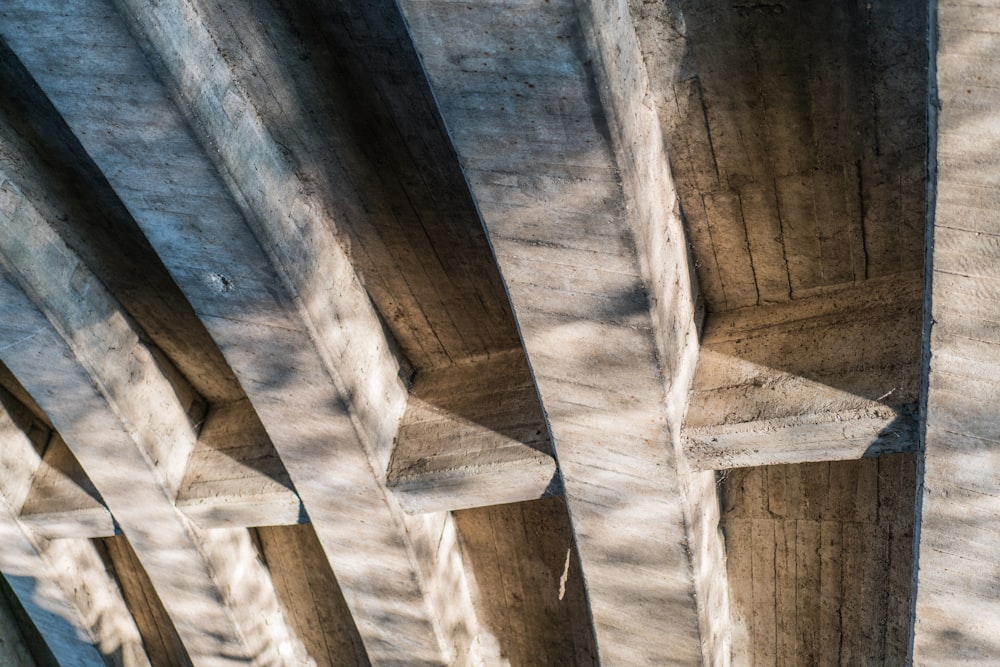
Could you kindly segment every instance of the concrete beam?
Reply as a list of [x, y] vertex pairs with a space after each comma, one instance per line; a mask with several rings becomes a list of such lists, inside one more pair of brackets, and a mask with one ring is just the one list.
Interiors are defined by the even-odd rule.
[[202, 528], [292, 525], [307, 522], [308, 518], [286, 470], [251, 405], [246, 399], [236, 402], [212, 406], [206, 416], [188, 463], [187, 472], [180, 486], [176, 500], [177, 507]]
[[387, 475], [388, 484], [405, 510], [412, 512], [446, 511], [532, 500], [561, 491], [549, 435], [522, 353], [520, 349], [479, 361], [416, 374]]
[[931, 4], [930, 132], [931, 142], [928, 234], [932, 240], [927, 258], [929, 310], [924, 366], [927, 392], [924, 459], [918, 483], [918, 556], [915, 565], [916, 598], [912, 631], [914, 664], [956, 665], [990, 661], [1000, 650], [1000, 598], [997, 594], [1000, 566], [992, 555], [1000, 533], [997, 509], [1000, 481], [994, 472], [1000, 464], [1000, 423], [995, 408], [1000, 396], [1000, 339], [997, 335], [1000, 245], [997, 229], [997, 205], [1000, 200], [996, 150], [998, 145], [997, 64], [1000, 60], [1000, 11], [994, 6], [974, 6], [948, 0]]
[[[140, 226], [234, 370], [289, 472], [337, 577], [373, 663], [441, 664], [455, 658], [475, 660], [475, 650], [468, 647], [479, 632], [463, 578], [457, 542], [442, 539], [448, 519], [406, 518], [385, 487], [382, 477], [407, 397], [397, 363], [389, 349], [379, 321], [346, 256], [326, 224], [323, 211], [311, 209], [284, 148], [273, 141], [192, 3], [156, 7], [122, 2], [131, 24], [142, 36], [189, 118], [220, 167], [225, 183], [114, 8], [107, 2], [69, 9], [54, 1], [10, 14], [0, 31], [66, 120]], [[97, 81], [113, 101], [99, 118], [93, 112], [94, 95], [88, 84]], [[95, 57], [94, 36], [109, 50]], [[57, 48], [60, 67], [46, 66]], [[71, 37], [86, 29], [86, 43]], [[109, 118], [116, 128], [112, 136], [105, 131]]]
[[51, 435], [25, 501], [20, 510], [20, 520], [31, 528], [35, 534], [46, 539], [69, 538], [91, 538], [111, 536], [117, 532], [114, 520], [96, 489], [61, 437], [56, 433]]
[[919, 428], [914, 409], [900, 410], [877, 404], [867, 408], [762, 420], [744, 423], [685, 429], [685, 454], [692, 469], [707, 470], [814, 462], [847, 460], [916, 451], [918, 447]]
[[4, 547], [0, 552], [0, 569], [52, 655], [63, 665], [105, 665], [103, 656], [118, 655], [136, 665], [148, 665], [139, 633], [117, 587], [109, 578], [93, 545], [85, 539], [66, 539], [48, 542], [42, 532], [33, 530], [31, 525], [18, 519], [33, 480], [46, 466], [39, 452], [40, 448], [28, 435], [36, 421], [33, 414], [5, 390], [0, 390], [0, 470], [0, 530]]
[[685, 451], [693, 468], [707, 469], [849, 459], [916, 450], [918, 438], [916, 407], [919, 383], [918, 358], [922, 292], [918, 274], [907, 274], [839, 288], [792, 302], [708, 315], [685, 422]]
[[[597, 89], [595, 81], [637, 83], [641, 103], [642, 73], [627, 13], [604, 20], [605, 5], [567, 2], [472, 5], [436, 1], [401, 3], [489, 233], [507, 285], [552, 432], [593, 615], [601, 661], [609, 664], [696, 663], [715, 653], [715, 635], [703, 645], [688, 546], [700, 556], [722, 549], [715, 520], [701, 540], [686, 531], [687, 516], [712, 520], [711, 503], [686, 505], [689, 478], [678, 467], [679, 426], [697, 343], [684, 246], [656, 121], [620, 89]], [[709, 567], [697, 581], [721, 583], [718, 597], [702, 588], [706, 623], [724, 597], [724, 569]]]
[[0, 357], [53, 423], [100, 492], [145, 566], [193, 661], [220, 665], [268, 656], [276, 660], [291, 659], [294, 638], [289, 635], [266, 574], [249, 542], [241, 546], [222, 533], [198, 534], [171, 502], [196, 435], [186, 413], [192, 399], [164, 358], [157, 359], [127, 315], [4, 173], [0, 201], [0, 259], [4, 268], [0, 289], [4, 323], [0, 330]]
[[[455, 160], [401, 17], [393, 4], [383, 1], [361, 11], [348, 4], [304, 5], [291, 14], [268, 13], [265, 5], [251, 5], [235, 13], [226, 5], [212, 5], [199, 20], [223, 57], [211, 75], [179, 63], [186, 57], [174, 29], [135, 10], [136, 32], [148, 34], [152, 48], [178, 81], [182, 70], [204, 79], [231, 114], [242, 108], [238, 125], [201, 97], [204, 89], [176, 91], [204, 140], [222, 148], [218, 167], [244, 200], [244, 213], [282, 271], [299, 287], [312, 284], [290, 244], [299, 232], [274, 226], [271, 211], [290, 211], [310, 221], [313, 248], [338, 243], [337, 262], [347, 257], [378, 311], [378, 319], [363, 315], [372, 331], [388, 328], [395, 340], [383, 345], [398, 348], [406, 358], [397, 376], [411, 363], [425, 389], [452, 365], [492, 374], [478, 379], [487, 385], [518, 384], [524, 391], [509, 404], [494, 401], [480, 409], [480, 418], [498, 422], [515, 409], [536, 421], [524, 429], [533, 440], [545, 425], [506, 298], [480, 222]], [[477, 464], [402, 476], [399, 468], [390, 472], [393, 487], [405, 498], [421, 494], [441, 499], [418, 502], [423, 510], [457, 508], [540, 497], [549, 484], [556, 464], [529, 441], [510, 447], [476, 445], [453, 438], [437, 438], [430, 446], [455, 461], [476, 450]], [[356, 410], [370, 422], [371, 384], [338, 370], [344, 389], [355, 396]], [[323, 114], [330, 128], [302, 122], [290, 133], [286, 118], [304, 105]], [[307, 67], [292, 43], [317, 39], [338, 55], [312, 54]], [[422, 446], [418, 439], [401, 433], [402, 451], [392, 452], [395, 462], [409, 462]], [[271, 164], [270, 187], [260, 192], [259, 175], [249, 164]], [[254, 23], [266, 27], [258, 40], [246, 40], [238, 25]], [[391, 370], [375, 351], [360, 359], [369, 374], [378, 363]], [[331, 332], [328, 313], [313, 307], [309, 317]], [[379, 127], [361, 127], [349, 117], [362, 114], [376, 117]], [[351, 99], [328, 109], [328, 97], [340, 95], [349, 86]], [[379, 473], [388, 467], [386, 447], [376, 452]], [[410, 421], [421, 419], [422, 397], [417, 396]], [[383, 210], [384, 203], [394, 201], [400, 188], [407, 199]], [[226, 59], [241, 52], [239, 67]], [[510, 456], [514, 450], [524, 451], [523, 461]], [[377, 168], [378, 180], [366, 176]], [[294, 159], [295, 169], [281, 163]]]

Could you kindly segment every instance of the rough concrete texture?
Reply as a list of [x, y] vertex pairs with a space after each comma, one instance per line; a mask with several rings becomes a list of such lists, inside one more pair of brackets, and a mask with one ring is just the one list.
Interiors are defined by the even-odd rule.
[[733, 665], [898, 665], [907, 663], [916, 470], [916, 454], [901, 454], [863, 460], [727, 470], [721, 477], [729, 576], [732, 594], [734, 644]]
[[[680, 230], [671, 205], [661, 209], [644, 200], [629, 214], [633, 202], [624, 175], [669, 195], [671, 187], [665, 167], [649, 176], [650, 163], [641, 163], [639, 176], [617, 166], [616, 154], [634, 151], [639, 141], [631, 122], [609, 135], [610, 102], [598, 92], [594, 72], [608, 36], [591, 35], [571, 2], [551, 2], [542, 7], [515, 2], [475, 7], [449, 2], [406, 2], [403, 6], [495, 250], [547, 413], [590, 599], [600, 659], [609, 664], [699, 661], [702, 649], [693, 579], [687, 551], [684, 480], [678, 470], [674, 445], [680, 415], [667, 391], [686, 384], [684, 359], [677, 352], [695, 341], [689, 285], [683, 249], [674, 244], [663, 247], [671, 229]], [[668, 329], [660, 324], [664, 313], [676, 319]]]
[[[17, 622], [66, 664], [588, 665], [905, 664], [911, 630], [916, 664], [986, 660], [995, 655], [992, 456], [993, 250], [992, 9], [942, 4], [939, 18], [915, 0], [840, 3], [604, 0], [393, 0], [271, 3], [260, 0], [11, 0], [0, 8], [0, 401], [12, 417], [0, 454], [0, 567], [26, 617]], [[928, 96], [926, 31], [940, 25], [941, 137]], [[924, 236], [928, 147], [932, 155], [930, 211], [933, 235]]]
[[643, 47], [655, 81], [655, 102], [659, 106], [704, 299], [710, 310], [720, 311], [799, 298], [818, 288], [922, 269], [926, 134], [926, 4], [915, 1], [821, 4], [804, 1], [746, 4], [673, 0], [662, 3], [636, 5]]
[[998, 135], [995, 95], [997, 49], [995, 39], [1000, 23], [996, 8], [941, 2], [932, 16], [937, 58], [931, 79], [936, 95], [936, 142], [932, 165], [936, 169], [931, 252], [928, 391], [926, 413], [926, 435], [915, 618], [914, 661], [925, 664], [968, 664], [993, 661], [1000, 650], [1000, 609], [996, 592], [998, 567], [991, 553], [998, 534], [996, 461], [999, 432], [993, 407], [997, 393], [997, 276], [996, 173], [994, 151]]

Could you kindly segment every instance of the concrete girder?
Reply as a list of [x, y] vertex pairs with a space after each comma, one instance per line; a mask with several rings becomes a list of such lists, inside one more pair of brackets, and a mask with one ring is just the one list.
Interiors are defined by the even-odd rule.
[[997, 499], [1000, 492], [996, 471], [1000, 465], [1000, 422], [995, 411], [1000, 392], [1000, 340], [997, 335], [1000, 245], [997, 240], [997, 125], [996, 64], [1000, 58], [1000, 13], [996, 8], [945, 1], [931, 4], [930, 133], [932, 140], [930, 155], [928, 280], [924, 368], [926, 387], [924, 460], [918, 476], [918, 549], [915, 567], [915, 599], [912, 630], [914, 664], [955, 665], [994, 660], [1000, 650], [1000, 605], [996, 587], [1000, 570], [993, 553], [999, 532]]
[[780, 303], [707, 316], [685, 422], [685, 448], [692, 466], [701, 470], [851, 459], [917, 450], [918, 439], [919, 351], [923, 299], [919, 273], [839, 287], [789, 303]]
[[[33, 482], [47, 465], [40, 456], [38, 445], [29, 436], [34, 416], [5, 390], [0, 390], [0, 446], [3, 473], [0, 482], [0, 529], [3, 547], [0, 551], [0, 568], [52, 654], [63, 665], [104, 665], [102, 657], [117, 654], [129, 665], [148, 665], [138, 631], [116, 585], [110, 580], [93, 545], [86, 540], [64, 539], [52, 544], [36, 530], [19, 519]], [[45, 429], [44, 440], [51, 440], [50, 433]]]
[[[448, 516], [406, 519], [385, 487], [380, 476], [407, 397], [386, 339], [370, 333], [383, 330], [345, 255], [324, 224], [306, 224], [316, 212], [278, 185], [294, 176], [280, 146], [270, 142], [240, 90], [223, 85], [231, 73], [190, 5], [124, 8], [139, 32], [148, 33], [165, 77], [172, 81], [190, 119], [216, 151], [259, 150], [251, 161], [226, 167], [230, 152], [218, 156], [225, 184], [111, 3], [66, 7], [42, 4], [8, 17], [2, 33], [73, 130], [154, 247], [232, 367], [288, 470], [335, 572], [373, 663], [441, 664], [452, 651], [465, 658], [477, 631], [454, 539], [444, 539], [454, 529]], [[93, 47], [70, 39], [58, 39], [65, 67], [54, 70], [43, 67], [52, 49], [36, 50], [37, 39], [74, 33], [89, 24], [116, 56], [93, 63]], [[74, 87], [78, 74], [114, 93], [115, 135], [95, 130], [108, 119], [93, 117], [89, 92]], [[212, 138], [212, 114], [222, 103], [237, 123], [222, 128], [236, 135]], [[135, 107], [118, 105], [120, 99], [142, 100]], [[201, 80], [198, 71], [221, 79]]]
[[163, 370], [169, 363], [143, 342], [142, 335], [112, 297], [50, 227], [12, 180], [4, 173], [0, 206], [5, 222], [0, 233], [0, 255], [4, 270], [0, 286], [5, 320], [0, 333], [3, 361], [55, 426], [94, 483], [139, 556], [191, 657], [196, 663], [224, 665], [245, 659], [290, 660], [295, 639], [285, 624], [268, 577], [244, 531], [198, 533], [173, 505], [172, 498], [196, 435], [181, 398], [191, 395]]
[[[564, 2], [468, 6], [449, 2], [402, 2], [402, 6], [482, 214], [507, 285], [553, 435], [592, 609], [601, 660], [609, 664], [690, 663], [727, 655], [725, 579], [715, 511], [713, 474], [689, 474], [680, 458], [679, 431], [697, 345], [685, 249], [655, 116], [637, 106], [644, 92], [643, 67], [636, 49], [627, 11], [611, 5]], [[696, 553], [695, 585], [685, 544]], [[618, 82], [624, 72], [636, 91], [626, 93]]]
[[[558, 487], [544, 420], [492, 254], [398, 10], [390, 1], [359, 7], [350, 3], [302, 4], [295, 12], [282, 13], [262, 2], [243, 5], [194, 4], [200, 27], [184, 35], [173, 18], [137, 7], [130, 11], [135, 33], [144, 35], [167, 80], [182, 82], [174, 92], [203, 141], [217, 148], [217, 165], [258, 238], [299, 296], [318, 332], [344, 358], [329, 363], [344, 390], [353, 396], [353, 410], [372, 431], [366, 437], [377, 473], [388, 473], [391, 488], [409, 510], [454, 509], [535, 499]], [[426, 415], [424, 398], [442, 395], [432, 387], [455, 365], [487, 385], [518, 385], [520, 393], [475, 391], [478, 429], [476, 437], [450, 438], [464, 415], [441, 421], [439, 429], [405, 428]], [[321, 255], [358, 275], [343, 280], [355, 329], [389, 330], [387, 337], [354, 335], [347, 347], [338, 329], [348, 320], [344, 312], [313, 302], [323, 288], [309, 262]], [[398, 377], [413, 381], [416, 404], [403, 415], [404, 434], [397, 452], [379, 419], [377, 387], [388, 386], [392, 402], [398, 400]], [[506, 435], [505, 416], [516, 412], [527, 433], [524, 443]], [[188, 54], [218, 52], [211, 71]], [[293, 43], [312, 43], [321, 51], [303, 56]], [[433, 408], [451, 414], [454, 407], [441, 400]], [[386, 361], [385, 347], [395, 351], [395, 361]], [[370, 373], [378, 373], [379, 382], [365, 381]], [[357, 115], [372, 116], [359, 124]], [[301, 120], [289, 127], [290, 116]]]

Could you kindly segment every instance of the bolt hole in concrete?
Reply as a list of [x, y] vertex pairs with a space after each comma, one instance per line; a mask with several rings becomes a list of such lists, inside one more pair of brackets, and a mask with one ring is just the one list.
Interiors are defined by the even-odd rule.
[[213, 273], [209, 275], [210, 284], [214, 290], [219, 293], [227, 293], [235, 291], [235, 284], [231, 279], [221, 274]]

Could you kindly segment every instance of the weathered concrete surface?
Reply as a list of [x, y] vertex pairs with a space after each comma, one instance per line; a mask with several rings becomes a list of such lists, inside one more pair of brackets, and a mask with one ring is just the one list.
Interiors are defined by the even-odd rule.
[[[658, 207], [643, 201], [635, 218], [626, 213], [627, 197], [617, 170], [615, 142], [593, 78], [598, 53], [591, 54], [573, 2], [507, 3], [485, 6], [435, 1], [402, 3], [404, 10], [488, 230], [508, 289], [551, 428], [592, 610], [601, 660], [607, 664], [690, 663], [701, 660], [702, 650], [690, 563], [683, 545], [687, 544], [683, 487], [674, 456], [675, 423], [666, 418], [668, 385], [685, 385], [683, 365], [676, 369], [676, 348], [695, 344], [683, 244], [669, 243], [672, 206]], [[653, 187], [670, 188], [656, 173], [643, 171], [634, 177]], [[659, 316], [675, 317], [681, 328], [660, 326]], [[660, 349], [658, 336], [677, 337]], [[664, 291], [647, 291], [646, 283], [664, 287]], [[662, 217], [644, 218], [647, 209]]]
[[[441, 538], [448, 521], [406, 520], [380, 480], [407, 396], [396, 363], [378, 320], [343, 251], [324, 224], [312, 224], [314, 212], [283, 185], [297, 178], [288, 158], [268, 136], [248, 99], [229, 86], [234, 76], [191, 5], [164, 7], [138, 17], [183, 98], [197, 103], [187, 108], [207, 143], [224, 151], [219, 160], [233, 191], [227, 189], [111, 4], [64, 7], [44, 3], [7, 15], [2, 34], [34, 74], [144, 232], [234, 370], [282, 458], [330, 559], [373, 662], [442, 663], [450, 651], [464, 657], [477, 633], [474, 613], [462, 588], [461, 558], [438, 549], [455, 543]], [[95, 83], [116, 96], [102, 118], [93, 116]], [[47, 68], [53, 45], [38, 49], [54, 31], [61, 34], [60, 68]], [[105, 52], [71, 37], [86, 26], [88, 36], [100, 35]], [[231, 124], [215, 113], [222, 102], [241, 123]], [[233, 203], [233, 192], [248, 214], [246, 218]], [[113, 135], [105, 131], [109, 117], [116, 126]]]
[[[204, 526], [225, 526], [204, 554], [208, 563], [270, 559], [272, 581], [261, 594], [284, 611], [299, 653], [331, 664], [576, 663], [662, 663], [808, 661], [819, 653], [852, 661], [898, 660], [901, 615], [863, 646], [884, 612], [827, 591], [823, 615], [840, 608], [858, 632], [820, 627], [818, 643], [805, 642], [789, 623], [746, 633], [746, 591], [736, 586], [733, 642], [715, 473], [719, 467], [881, 454], [911, 440], [918, 389], [923, 126], [922, 13], [916, 2], [822, 6], [796, 1], [774, 5], [586, 0], [487, 6], [437, 0], [394, 2], [180, 2], [31, 0], [0, 6], [0, 29], [42, 88], [0, 47], [0, 103], [7, 170], [53, 232], [110, 292], [143, 337], [190, 425], [163, 467], [168, 496]], [[20, 525], [50, 536], [108, 535], [114, 524], [60, 445], [47, 449], [20, 511]], [[745, 555], [789, 580], [792, 555], [808, 590], [817, 567], [814, 519], [775, 516], [791, 500], [786, 483], [760, 486], [774, 532], [729, 540], [730, 564], [745, 575]], [[171, 664], [187, 659], [170, 645], [168, 612], [132, 603], [152, 588], [139, 567], [122, 566], [133, 609], [149, 654]], [[948, 316], [973, 334], [946, 339], [938, 364], [989, 358], [989, 319], [965, 312]], [[397, 504], [416, 511], [520, 500], [556, 490], [546, 419], [565, 475], [572, 530], [559, 500], [406, 516]], [[989, 396], [988, 369], [971, 364], [975, 381], [931, 386], [966, 419], [989, 420], [961, 394], [969, 385]], [[697, 306], [679, 213], [684, 213], [710, 320], [695, 375]], [[937, 276], [938, 284], [969, 278], [977, 256], [963, 230], [938, 249], [959, 269]], [[839, 536], [876, 554], [903, 547], [865, 522]], [[816, 609], [773, 587], [774, 619], [801, 613], [800, 630], [812, 626]], [[124, 378], [129, 356], [88, 351], [106, 377]], [[803, 504], [843, 475], [825, 480], [799, 467]], [[696, 383], [686, 429], [699, 448], [682, 453], [681, 424], [692, 374]], [[939, 459], [936, 480], [954, 497], [953, 458]], [[931, 549], [957, 551], [954, 535], [932, 527]], [[898, 553], [886, 571], [892, 591], [908, 573]], [[927, 623], [948, 623], [932, 586]], [[308, 519], [315, 524], [246, 531], [243, 526]], [[975, 156], [976, 178], [989, 181], [988, 156]], [[970, 548], [985, 559], [981, 533], [969, 527]], [[977, 119], [971, 137], [993, 136]], [[17, 398], [28, 406], [42, 383]], [[525, 334], [533, 378], [516, 327]], [[424, 62], [410, 43], [409, 20]]]
[[916, 459], [915, 453], [852, 461], [764, 467], [725, 471], [721, 481], [733, 616], [733, 665], [901, 665], [907, 662], [914, 514]]
[[[251, 142], [256, 152], [274, 151], [273, 164], [262, 160], [256, 166], [275, 181], [263, 193], [253, 191], [240, 158], [244, 150], [218, 142], [225, 166], [253, 208], [272, 212], [297, 210], [297, 216], [335, 234], [402, 352], [417, 370], [452, 365], [520, 347], [510, 308], [480, 221], [397, 6], [387, 0], [365, 3], [307, 1], [283, 8], [258, 0], [235, 2], [192, 2], [187, 12], [210, 32], [225, 74], [204, 75], [206, 90], [178, 90], [199, 112], [191, 121], [209, 137], [222, 138], [222, 131]], [[173, 41], [175, 49], [157, 40], [154, 57], [172, 69], [173, 59], [189, 57], [180, 41]], [[143, 4], [120, 3], [150, 28]]]
[[685, 453], [692, 468], [698, 470], [719, 470], [731, 468], [827, 461], [847, 460], [918, 451], [919, 439], [918, 422], [913, 411], [895, 410], [886, 406], [873, 406], [862, 409], [770, 419], [747, 423], [685, 429]]
[[[0, 42], [0, 88], [19, 91], [17, 95], [5, 95], [0, 104], [6, 136], [18, 147], [17, 170], [20, 175], [19, 183], [65, 243], [85, 262], [156, 345], [172, 361], [201, 396], [214, 403], [238, 400], [244, 396], [234, 375], [142, 233], [76, 137], [6, 44]], [[88, 79], [87, 109], [98, 110], [105, 99], [93, 86], [94, 82]], [[18, 23], [8, 13], [14, 6], [5, 6], [4, 25], [17, 36]], [[97, 110], [98, 120], [106, 120]]]
[[946, 2], [937, 3], [932, 48], [936, 47], [936, 67], [931, 80], [936, 86], [936, 148], [932, 153], [934, 206], [931, 212], [933, 243], [929, 258], [930, 282], [929, 359], [926, 431], [913, 654], [915, 664], [987, 664], [1000, 655], [1000, 599], [997, 595], [998, 565], [993, 553], [999, 532], [996, 471], [1000, 454], [1000, 425], [994, 408], [998, 397], [998, 352], [997, 261], [1000, 255], [997, 232], [998, 187], [995, 151], [997, 146], [996, 69], [1000, 15], [995, 7]]
[[547, 426], [522, 351], [517, 349], [490, 358], [431, 371], [420, 371], [416, 376], [402, 421], [387, 475], [387, 483], [407, 511], [444, 511], [530, 500], [561, 491]]
[[[3, 178], [0, 212], [6, 222], [0, 229], [0, 258], [4, 267], [0, 288], [5, 311], [0, 356], [59, 431], [104, 498], [115, 519], [132, 542], [194, 659], [210, 664], [229, 664], [240, 656], [291, 656], [293, 638], [289, 637], [276, 602], [268, 603], [266, 573], [257, 565], [248, 545], [240, 552], [238, 543], [223, 533], [197, 534], [170, 502], [196, 435], [187, 414], [195, 395], [144, 340], [142, 334], [96, 278], [53, 231], [34, 206], [0, 168]], [[239, 612], [254, 605], [260, 616]], [[224, 553], [231, 566], [218, 571]]]
[[925, 43], [926, 3], [919, 1], [825, 4], [803, 1], [757, 4], [676, 0], [663, 3], [631, 2], [664, 130], [707, 309], [719, 311], [800, 298], [819, 288], [922, 268], [926, 123]]
[[33, 476], [28, 494], [20, 510], [20, 519], [37, 535], [46, 539], [67, 538], [87, 538], [109, 536], [115, 533], [114, 521], [99, 493], [58, 433], [51, 433], [39, 465]]
[[918, 435], [916, 405], [919, 392], [922, 293], [919, 274], [906, 274], [839, 288], [788, 303], [742, 309], [723, 314], [710, 314], [705, 323], [700, 353], [685, 420], [686, 449], [692, 465], [700, 469], [838, 460], [916, 450]]
[[257, 528], [255, 532], [261, 556], [268, 566], [278, 594], [292, 623], [305, 644], [309, 656], [318, 667], [367, 667], [370, 663], [363, 643], [323, 549], [311, 526], [304, 525], [291, 526], [272, 526]]
[[0, 390], [0, 446], [3, 473], [0, 485], [0, 528], [3, 547], [0, 551], [0, 566], [11, 588], [50, 652], [62, 665], [103, 665], [102, 656], [118, 655], [135, 666], [147, 664], [139, 635], [118, 589], [108, 578], [93, 546], [85, 540], [61, 540], [49, 543], [17, 518], [35, 474], [42, 465], [39, 446], [27, 436], [35, 422], [34, 415], [5, 391]]
[[294, 525], [308, 520], [294, 487], [264, 428], [249, 402], [243, 400], [211, 407], [201, 426], [197, 442], [189, 458], [186, 472], [175, 501], [178, 507], [201, 528]]
[[180, 667], [191, 667], [192, 663], [176, 630], [153, 585], [128, 541], [123, 535], [116, 535], [99, 540], [98, 544], [103, 553], [105, 563], [117, 582], [128, 605], [129, 611], [142, 638], [144, 649], [151, 665], [176, 665]]
[[538, 665], [570, 665], [589, 667], [599, 664], [592, 626], [587, 607], [585, 586], [564, 501], [559, 498], [548, 498], [541, 501], [483, 507], [455, 512], [456, 522], [478, 594], [475, 598], [481, 621], [497, 639], [500, 663], [512, 667], [532, 667]]

